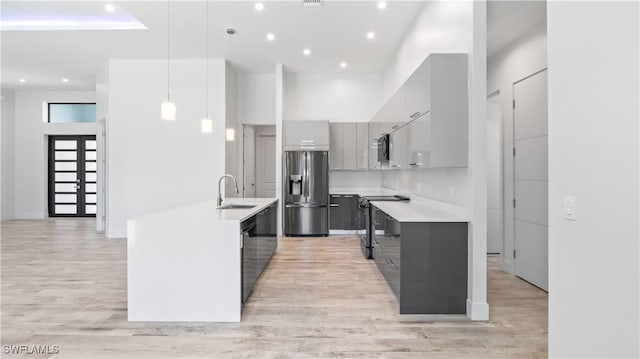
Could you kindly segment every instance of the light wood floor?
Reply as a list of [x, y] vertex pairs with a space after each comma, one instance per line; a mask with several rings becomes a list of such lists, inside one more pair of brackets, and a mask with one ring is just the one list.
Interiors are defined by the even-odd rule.
[[[396, 315], [397, 305], [393, 295], [373, 262], [364, 260], [355, 237], [336, 237], [313, 239], [282, 239], [280, 248], [261, 277], [244, 310], [242, 323], [224, 324], [185, 323], [181, 324], [129, 323], [126, 318], [126, 240], [108, 240], [93, 231], [93, 220], [63, 219], [55, 220], [2, 222], [1, 263], [2, 295], [2, 345], [58, 345], [61, 351], [55, 358], [331, 358], [538, 358], [547, 356], [547, 294], [523, 281], [499, 271], [497, 257], [489, 257], [488, 294], [491, 311], [490, 322], [401, 322]], [[49, 356], [25, 355], [24, 358], [45, 358]], [[8, 358], [21, 357], [16, 355], [2, 355]]]

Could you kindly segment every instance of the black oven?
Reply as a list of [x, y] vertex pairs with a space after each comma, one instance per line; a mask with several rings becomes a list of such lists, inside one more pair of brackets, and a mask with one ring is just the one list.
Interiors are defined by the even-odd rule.
[[390, 136], [389, 134], [385, 134], [378, 138], [378, 143], [377, 147], [378, 151], [377, 158], [378, 162], [388, 162], [390, 158]]

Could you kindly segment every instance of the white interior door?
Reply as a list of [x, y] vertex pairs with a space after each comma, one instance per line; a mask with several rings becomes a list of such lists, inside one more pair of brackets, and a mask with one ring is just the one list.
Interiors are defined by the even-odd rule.
[[256, 195], [259, 197], [276, 197], [276, 143], [275, 128], [267, 127], [265, 127], [260, 129], [256, 134]]
[[548, 137], [547, 115], [548, 111], [547, 100], [547, 71], [544, 70], [514, 84], [514, 205], [515, 271], [517, 276], [543, 289], [548, 290]]
[[501, 106], [500, 93], [496, 93], [488, 98], [487, 109], [487, 254], [499, 254], [502, 252], [503, 240], [503, 228], [502, 193], [503, 189], [502, 180], [502, 110]]
[[252, 198], [256, 197], [255, 174], [256, 163], [255, 152], [255, 126], [245, 125], [243, 128], [243, 197]]

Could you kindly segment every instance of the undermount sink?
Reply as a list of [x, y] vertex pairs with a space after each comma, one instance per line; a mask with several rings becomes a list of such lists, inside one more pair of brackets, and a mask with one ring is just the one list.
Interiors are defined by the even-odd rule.
[[217, 209], [248, 209], [256, 207], [256, 205], [242, 204], [227, 204], [217, 207]]

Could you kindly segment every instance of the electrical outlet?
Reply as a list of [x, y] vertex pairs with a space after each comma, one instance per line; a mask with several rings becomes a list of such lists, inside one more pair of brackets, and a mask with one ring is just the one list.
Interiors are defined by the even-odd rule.
[[454, 186], [450, 186], [449, 189], [450, 196], [453, 197], [455, 192], [455, 190]]
[[567, 220], [574, 221], [577, 219], [576, 212], [576, 201], [575, 197], [571, 196], [565, 196], [564, 199], [564, 219]]

